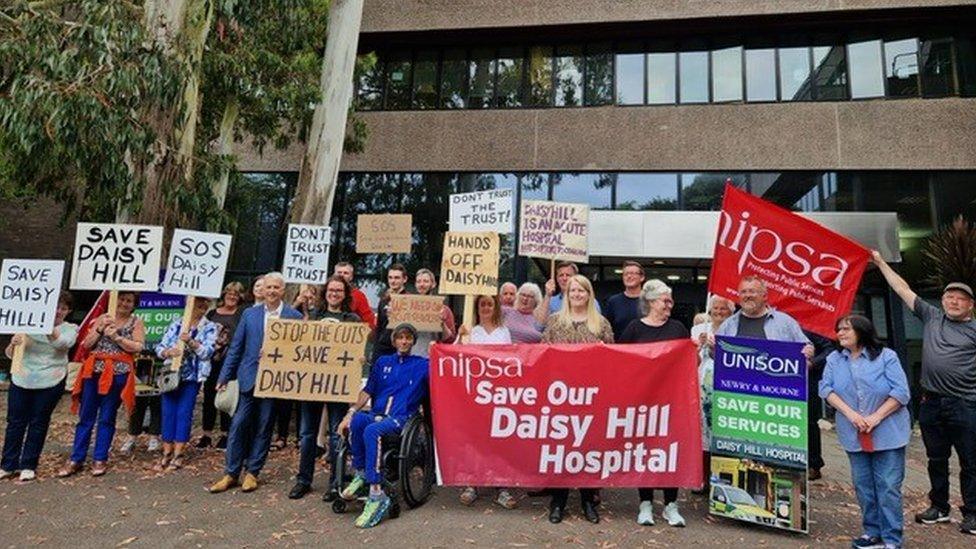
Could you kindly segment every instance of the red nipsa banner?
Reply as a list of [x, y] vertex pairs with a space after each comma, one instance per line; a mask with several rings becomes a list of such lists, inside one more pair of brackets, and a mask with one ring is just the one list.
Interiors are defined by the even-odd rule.
[[540, 345], [435, 345], [430, 356], [430, 378], [435, 445], [442, 485], [520, 487], [700, 487], [702, 483], [702, 452], [696, 348], [689, 339], [656, 343], [621, 345], [587, 344]]
[[709, 284], [709, 292], [735, 300], [740, 279], [748, 275], [754, 275], [764, 280], [767, 286], [769, 303], [781, 311], [790, 314], [806, 329], [833, 338], [836, 320], [849, 311], [870, 256], [869, 252], [859, 244], [811, 220], [779, 207], [727, 184], [725, 189]]

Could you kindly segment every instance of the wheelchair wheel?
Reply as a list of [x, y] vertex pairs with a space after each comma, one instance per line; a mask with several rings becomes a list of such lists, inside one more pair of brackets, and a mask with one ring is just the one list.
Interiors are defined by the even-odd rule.
[[422, 416], [416, 415], [407, 422], [402, 432], [403, 436], [401, 446], [399, 469], [400, 482], [403, 499], [409, 508], [416, 508], [423, 504], [430, 497], [435, 475], [432, 433], [429, 425]]
[[332, 511], [336, 514], [342, 514], [346, 512], [347, 508], [347, 502], [341, 499], [337, 499], [332, 502]]

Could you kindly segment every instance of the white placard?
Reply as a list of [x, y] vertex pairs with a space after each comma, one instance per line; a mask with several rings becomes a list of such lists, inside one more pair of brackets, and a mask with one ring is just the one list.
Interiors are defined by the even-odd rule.
[[497, 189], [450, 195], [450, 230], [454, 232], [494, 232], [507, 234], [513, 231], [513, 198], [514, 194], [512, 189]]
[[72, 266], [70, 289], [81, 290], [156, 291], [159, 286], [159, 272], [163, 235], [163, 227], [153, 226], [120, 224], [78, 223]]
[[331, 228], [327, 226], [322, 226], [298, 224], [289, 224], [285, 247], [282, 271], [286, 283], [324, 284], [329, 277], [328, 264], [328, 259], [331, 242]]
[[0, 268], [0, 334], [24, 333], [29, 334], [50, 334], [53, 330], [53, 324], [61, 286], [64, 264], [62, 260], [4, 259]]
[[220, 298], [231, 244], [231, 235], [211, 233], [180, 229], [175, 229], [173, 235], [169, 256], [161, 289], [165, 293], [179, 295], [213, 298]]

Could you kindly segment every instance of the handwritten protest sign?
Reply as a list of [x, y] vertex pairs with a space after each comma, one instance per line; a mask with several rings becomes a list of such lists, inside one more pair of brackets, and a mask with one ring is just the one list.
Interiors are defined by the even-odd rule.
[[[798, 343], [720, 336], [716, 338], [712, 403], [711, 476], [709, 507], [711, 514], [801, 532], [808, 531], [809, 505], [807, 479], [808, 454], [807, 362], [802, 353], [803, 343]], [[767, 489], [776, 484], [776, 498], [770, 498]]]
[[472, 232], [485, 231], [501, 233], [510, 233], [513, 229], [513, 198], [514, 194], [512, 189], [497, 189], [450, 195], [450, 230]]
[[439, 332], [443, 330], [443, 324], [442, 317], [444, 305], [444, 298], [438, 296], [403, 294], [392, 294], [388, 312], [389, 326], [395, 326], [403, 322], [409, 322], [420, 332]]
[[328, 262], [331, 243], [331, 228], [327, 226], [322, 226], [298, 224], [289, 224], [288, 229], [282, 269], [285, 281], [289, 283], [312, 284], [324, 284], [329, 277]]
[[64, 262], [59, 260], [4, 259], [0, 268], [0, 333], [5, 334], [21, 333], [30, 334], [50, 334], [53, 329], [53, 324], [61, 286]]
[[231, 243], [230, 235], [175, 229], [164, 279], [161, 288], [163, 292], [171, 294], [215, 298], [220, 297]]
[[359, 214], [357, 218], [357, 229], [356, 252], [361, 254], [366, 253], [410, 253], [412, 244], [412, 214]]
[[519, 254], [523, 256], [582, 262], [588, 262], [588, 239], [589, 205], [581, 204], [526, 200], [522, 204], [520, 229]]
[[[430, 386], [439, 476], [445, 486], [555, 487], [700, 487], [702, 482], [701, 431], [695, 345], [688, 339], [646, 344], [612, 345], [575, 344], [545, 345], [434, 345], [430, 359]], [[596, 364], [613, 364], [614, 375], [609, 376], [592, 367]]]
[[158, 287], [163, 235], [163, 227], [120, 224], [78, 223], [77, 228], [70, 283], [71, 290], [157, 291]]
[[364, 323], [348, 323], [269, 319], [265, 332], [254, 396], [313, 401], [338, 402], [356, 402], [360, 388], [362, 376], [362, 362], [365, 356], [365, 346], [370, 333], [370, 327]]
[[497, 293], [498, 281], [498, 269], [500, 246], [498, 233], [489, 232], [452, 232], [445, 233], [441, 270], [441, 282], [438, 292], [444, 295], [493, 295]]

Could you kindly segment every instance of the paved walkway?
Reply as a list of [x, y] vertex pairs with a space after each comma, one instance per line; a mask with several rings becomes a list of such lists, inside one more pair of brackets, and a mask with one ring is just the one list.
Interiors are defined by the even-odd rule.
[[[40, 480], [28, 484], [0, 481], [0, 547], [71, 545], [75, 547], [167, 547], [305, 545], [396, 547], [525, 547], [573, 545], [599, 548], [688, 546], [721, 547], [848, 547], [851, 536], [859, 532], [859, 511], [850, 485], [848, 465], [832, 431], [824, 431], [825, 479], [811, 484], [811, 535], [805, 536], [778, 532], [708, 516], [705, 498], [682, 492], [680, 502], [689, 527], [680, 530], [660, 523], [652, 528], [635, 525], [636, 494], [629, 490], [605, 490], [601, 524], [593, 526], [579, 517], [576, 498], [570, 499], [570, 517], [560, 526], [547, 523], [545, 498], [522, 499], [520, 508], [509, 512], [480, 499], [471, 509], [457, 503], [457, 489], [437, 488], [434, 498], [418, 510], [405, 510], [399, 519], [388, 521], [366, 532], [353, 528], [354, 513], [335, 515], [320, 499], [324, 475], [316, 476], [315, 491], [300, 502], [287, 500], [298, 455], [294, 448], [272, 453], [259, 490], [249, 495], [235, 491], [219, 495], [207, 494], [205, 487], [219, 477], [223, 455], [213, 450], [193, 455], [183, 471], [159, 475], [151, 471], [152, 457], [140, 449], [134, 457], [115, 460], [108, 476], [96, 479], [84, 474], [65, 480], [54, 479], [53, 473], [66, 459], [73, 423], [64, 398], [59, 407], [39, 470]], [[954, 524], [923, 527], [911, 523], [911, 515], [926, 503], [927, 480], [920, 439], [916, 435], [910, 447], [905, 488], [907, 547], [976, 548], [976, 538], [958, 533], [958, 511], [953, 511]], [[0, 390], [1, 407], [6, 407], [6, 395]], [[954, 505], [958, 505], [958, 490], [953, 487]]]

